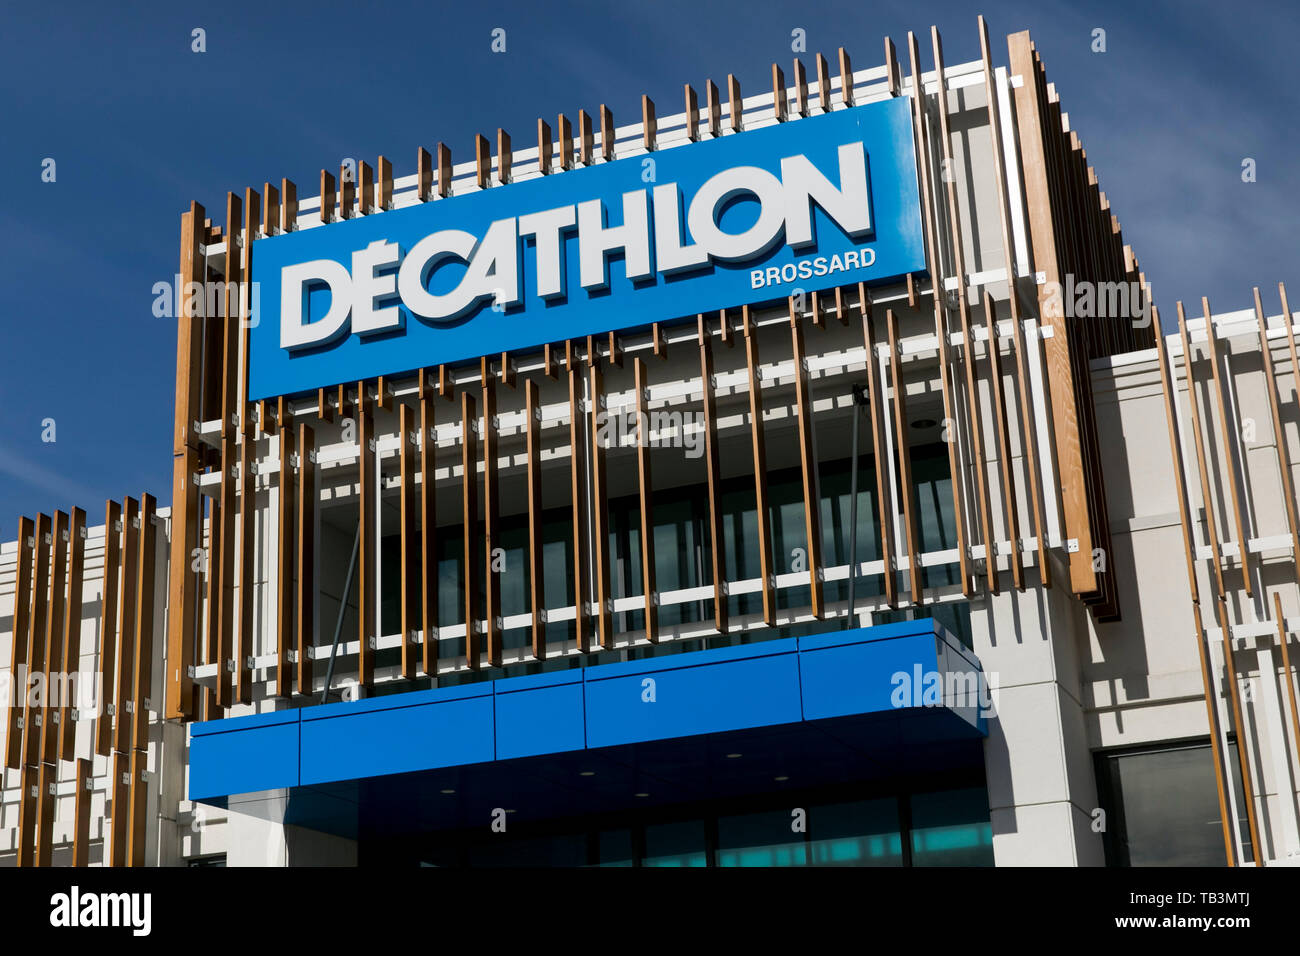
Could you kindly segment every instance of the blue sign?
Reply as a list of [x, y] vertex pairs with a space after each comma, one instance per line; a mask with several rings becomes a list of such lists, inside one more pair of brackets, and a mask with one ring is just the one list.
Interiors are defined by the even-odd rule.
[[257, 240], [251, 277], [258, 285], [250, 341], [250, 400], [285, 395], [618, 330], [859, 282], [879, 283], [926, 270], [911, 120], [907, 99], [892, 99], [733, 135]]

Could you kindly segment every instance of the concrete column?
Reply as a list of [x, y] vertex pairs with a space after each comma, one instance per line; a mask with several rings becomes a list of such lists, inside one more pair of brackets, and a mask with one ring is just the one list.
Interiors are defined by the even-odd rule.
[[1050, 590], [1030, 586], [1023, 594], [1012, 590], [988, 598], [984, 608], [972, 607], [972, 640], [992, 689], [995, 715], [990, 718], [985, 760], [996, 866], [1077, 866], [1104, 865], [1102, 834], [1092, 831], [1093, 811], [1098, 805], [1094, 768], [1086, 737], [1080, 686], [1076, 635], [1084, 608], [1058, 585]]
[[288, 791], [282, 789], [230, 797], [227, 824], [227, 866], [355, 866], [357, 862], [357, 841], [284, 823], [289, 803]]

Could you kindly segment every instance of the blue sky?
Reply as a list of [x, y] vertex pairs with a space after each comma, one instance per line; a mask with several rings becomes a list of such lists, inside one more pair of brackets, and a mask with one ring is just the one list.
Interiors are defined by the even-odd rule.
[[[881, 62], [882, 38], [940, 26], [949, 63], [978, 57], [977, 12], [989, 18], [996, 60], [1006, 62], [1005, 34], [1028, 28], [1163, 308], [1207, 294], [1216, 310], [1247, 307], [1255, 284], [1275, 311], [1277, 281], [1293, 281], [1298, 302], [1300, 90], [1285, 78], [1300, 20], [1297, 6], [1267, 3], [872, 3], [742, 2], [538, 3], [371, 3], [359, 4], [6, 4], [0, 31], [0, 114], [5, 140], [0, 155], [0, 528], [0, 540], [13, 537], [17, 516], [81, 504], [96, 521], [107, 498], [148, 491], [169, 502], [175, 355], [175, 322], [152, 317], [153, 283], [170, 279], [178, 264], [179, 214], [196, 198], [220, 221], [225, 192], [288, 176], [311, 196], [321, 167], [337, 168], [342, 157], [393, 157], [397, 176], [413, 171], [416, 147], [446, 141], [459, 161], [469, 156], [475, 134], [507, 128], [521, 147], [533, 141], [536, 119], [609, 104], [617, 122], [632, 122], [645, 92], [667, 113], [677, 110], [683, 85], [736, 73], [747, 93], [768, 87], [773, 60], [789, 71], [791, 30], [806, 30], [808, 55], [847, 47], [857, 68]], [[206, 29], [207, 52], [191, 53], [190, 30]], [[1257, 160], [1257, 182], [1241, 182], [1242, 158]], [[491, 31], [506, 29], [507, 53], [491, 52]], [[1093, 29], [1106, 29], [1107, 53], [1091, 52]], [[57, 162], [57, 182], [40, 182], [45, 157]], [[43, 420], [53, 418], [56, 442], [42, 442]]]

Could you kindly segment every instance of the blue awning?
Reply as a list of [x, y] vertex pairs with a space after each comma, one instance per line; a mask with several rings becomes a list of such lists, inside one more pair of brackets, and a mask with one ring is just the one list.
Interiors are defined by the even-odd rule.
[[292, 822], [348, 834], [400, 816], [402, 826], [451, 827], [516, 801], [522, 814], [537, 816], [575, 813], [760, 789], [783, 777], [806, 784], [942, 769], [949, 764], [979, 762], [985, 723], [980, 662], [941, 627], [927, 619], [454, 686], [190, 725], [189, 798], [220, 805], [233, 795], [289, 789]]

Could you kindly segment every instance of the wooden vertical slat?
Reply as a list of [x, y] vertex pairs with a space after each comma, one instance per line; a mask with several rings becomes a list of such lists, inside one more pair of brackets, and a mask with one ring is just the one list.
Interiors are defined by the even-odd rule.
[[1214, 511], [1214, 498], [1205, 457], [1205, 445], [1203, 439], [1193, 369], [1193, 356], [1182, 303], [1177, 302], [1179, 330], [1183, 352], [1184, 367], [1186, 377], [1194, 446], [1197, 458], [1203, 509], [1205, 517], [1207, 542], [1211, 550], [1215, 582], [1218, 594], [1226, 594], [1223, 573], [1223, 563], [1220, 551]]
[[275, 185], [264, 181], [263, 194], [264, 200], [261, 221], [261, 236], [268, 237], [274, 235], [280, 220], [280, 191]]
[[714, 598], [714, 626], [720, 634], [728, 631], [728, 610], [725, 565], [725, 538], [722, 521], [721, 487], [722, 481], [717, 432], [717, 416], [712, 339], [705, 314], [701, 314], [697, 317], [701, 375], [702, 409], [704, 418], [705, 456], [708, 496], [708, 525]]
[[706, 115], [709, 135], [712, 139], [721, 135], [721, 110], [718, 86], [711, 79], [706, 81], [705, 91], [706, 95]]
[[292, 232], [297, 229], [298, 203], [296, 184], [287, 178], [282, 178], [281, 189], [280, 224], [281, 231], [285, 233]]
[[804, 117], [808, 115], [809, 102], [806, 70], [803, 63], [796, 57], [793, 61], [792, 81], [795, 91], [796, 114], [800, 117]]
[[774, 118], [779, 122], [785, 122], [788, 117], [788, 100], [783, 71], [778, 64], [773, 63], [771, 68], [772, 78]]
[[489, 141], [483, 135], [479, 134], [475, 138], [475, 159], [476, 183], [479, 189], [486, 189], [490, 186], [491, 149]]
[[[643, 145], [647, 152], [653, 151], [656, 147], [657, 137], [657, 123], [654, 102], [649, 96], [642, 94], [642, 103]], [[605, 141], [605, 132], [602, 128], [602, 145]]]
[[482, 440], [484, 471], [483, 484], [484, 534], [484, 591], [485, 603], [484, 634], [489, 666], [498, 667], [502, 665], [502, 619], [500, 599], [500, 572], [496, 570], [495, 559], [500, 543], [500, 502], [498, 468], [497, 404], [496, 381], [492, 372], [490, 360], [485, 357], [481, 361], [482, 404]]
[[69, 515], [61, 510], [55, 513], [52, 534], [49, 609], [47, 616], [45, 645], [47, 657], [45, 672], [39, 759], [47, 763], [57, 761], [62, 737], [60, 707], [54, 695], [63, 693], [66, 688], [62, 674], [76, 667], [67, 668], [65, 660], [65, 622], [68, 556], [71, 544]]
[[468, 668], [478, 671], [480, 664], [481, 640], [478, 628], [479, 589], [478, 538], [478, 444], [475, 430], [477, 411], [475, 399], [467, 390], [461, 394], [461, 412], [462, 498], [465, 646]]
[[365, 197], [366, 187], [371, 186], [371, 173], [369, 165], [363, 161], [358, 165], [357, 174], [358, 182], [348, 177], [346, 167], [341, 166], [339, 176], [339, 218], [344, 221], [358, 215], [364, 215], [366, 203]]
[[1043, 497], [1039, 484], [1040, 480], [1038, 442], [1030, 393], [1031, 388], [1026, 360], [1022, 321], [1016, 318], [1013, 322], [1013, 345], [1018, 383], [1021, 418], [1022, 446], [1029, 482], [1030, 506], [1034, 522], [1037, 552], [1037, 563], [1041, 582], [1044, 587], [1051, 588], [1051, 564], [1049, 556]]
[[597, 621], [601, 647], [607, 650], [612, 649], [614, 636], [611, 608], [609, 528], [608, 522], [606, 459], [606, 449], [600, 437], [607, 432], [602, 426], [606, 412], [602, 370], [593, 348], [589, 345], [588, 350], [590, 397], [589, 421], [591, 485], [595, 560], [594, 575], [595, 595], [594, 610]]
[[538, 170], [543, 175], [547, 175], [551, 172], [553, 152], [552, 131], [550, 125], [543, 119], [539, 118], [537, 122], [538, 146]]
[[427, 202], [433, 198], [433, 186], [434, 180], [433, 157], [425, 147], [419, 147], [417, 151], [417, 196], [419, 202]]
[[399, 530], [401, 633], [401, 671], [404, 678], [412, 681], [417, 675], [419, 649], [415, 641], [416, 633], [422, 629], [421, 615], [422, 595], [422, 561], [419, 543], [420, 533], [419, 522], [422, 509], [418, 506], [415, 496], [416, 448], [415, 436], [412, 430], [414, 415], [409, 404], [401, 403], [398, 407], [399, 461], [399, 496], [400, 526]]
[[[1189, 512], [1186, 477], [1178, 431], [1176, 408], [1176, 381], [1172, 375], [1163, 335], [1156, 331], [1155, 343], [1177, 493], [1187, 572], [1194, 619], [1194, 631], [1203, 683], [1203, 695], [1210, 737], [1221, 823], [1228, 866], [1234, 865], [1233, 832], [1229, 814], [1216, 694], [1212, 674], [1213, 670], [1205, 640], [1199, 588], [1195, 567], [1196, 563], [1194, 540]], [[1158, 310], [1153, 310], [1153, 321], [1158, 331], [1160, 326]]]
[[[955, 423], [954, 402], [949, 380], [952, 371], [949, 360], [949, 342], [943, 286], [943, 269], [939, 246], [938, 213], [931, 198], [929, 138], [927, 132], [924, 85], [922, 79], [918, 42], [914, 34], [908, 31], [908, 47], [911, 75], [912, 115], [918, 151], [923, 215], [927, 244], [927, 259], [930, 266], [933, 310], [938, 350], [938, 370], [943, 401], [945, 423]], [[960, 579], [963, 593], [968, 596], [972, 593], [967, 544], [958, 446], [954, 436], [947, 444]], [[911, 489], [905, 489], [904, 506], [911, 499]], [[919, 592], [913, 592], [913, 602], [919, 600]], [[907, 422], [899, 422], [898, 427], [905, 428]]]
[[[986, 324], [988, 335], [988, 357], [990, 369], [990, 385], [998, 445], [998, 464], [1003, 495], [1004, 518], [1009, 541], [1009, 560], [1014, 587], [1018, 590], [1024, 589], [1023, 565], [1020, 552], [1016, 486], [1007, 423], [1006, 407], [1004, 398], [1001, 359], [997, 334], [994, 302], [986, 287], [983, 298]], [[996, 564], [990, 540], [987, 560], [992, 568]], [[997, 594], [996, 569], [990, 571], [990, 584]]]
[[654, 538], [655, 533], [648, 403], [648, 381], [644, 360], [638, 355], [633, 361], [636, 412], [638, 421], [636, 454], [640, 525], [642, 578], [642, 584], [645, 603], [645, 629], [647, 639], [652, 643], [658, 643], [659, 639]]
[[56, 791], [58, 775], [58, 762], [42, 762], [33, 774], [38, 782], [36, 847], [34, 864], [39, 867], [50, 867], [52, 862], [53, 833], [56, 811]]
[[[1178, 431], [1178, 421], [1176, 413], [1177, 391], [1176, 377], [1172, 371], [1163, 335], [1158, 334], [1155, 338], [1158, 364], [1170, 442], [1170, 448], [1178, 497], [1183, 534], [1187, 573], [1191, 598], [1199, 606], [1201, 598], [1195, 568], [1196, 562], [1196, 552], [1187, 502], [1187, 483]], [[1194, 401], [1195, 397], [1189, 377], [1189, 399]], [[1158, 309], [1153, 314], [1154, 320], [1158, 322]], [[1186, 369], [1191, 370], [1184, 352]], [[1198, 629], [1198, 640], [1204, 648]]]
[[295, 640], [294, 625], [294, 612], [298, 597], [293, 582], [297, 551], [294, 522], [295, 516], [300, 510], [296, 502], [297, 477], [294, 470], [295, 450], [295, 435], [291, 424], [287, 425], [281, 423], [278, 434], [278, 489], [276, 515], [275, 599], [276, 663], [275, 695], [279, 697], [291, 697], [294, 684], [290, 659]]
[[510, 135], [503, 129], [498, 127], [497, 138], [497, 166], [498, 174], [497, 178], [499, 184], [508, 184], [511, 180], [512, 160], [513, 156]]
[[5, 766], [18, 771], [23, 765], [22, 750], [24, 711], [18, 704], [18, 690], [22, 685], [18, 675], [27, 672], [30, 656], [30, 638], [29, 625], [32, 606], [32, 582], [35, 559], [34, 522], [25, 516], [18, 519], [13, 600], [10, 678], [12, 682], [10, 706], [6, 708], [6, 739]]
[[[1007, 193], [1006, 174], [1002, 150], [1003, 136], [987, 24], [981, 15], [978, 19], [986, 98], [993, 147], [992, 156], [1010, 314], [1013, 330], [1012, 340], [1020, 391], [1020, 402], [1023, 419], [1022, 432], [1022, 448], [1029, 479], [1030, 498], [1029, 509], [1032, 513], [1038, 550], [1037, 560], [1043, 585], [1050, 586], [1050, 564], [1044, 528], [1042, 497], [1038, 486], [1037, 449], [1037, 436], [1034, 430], [1021, 342], [1023, 333]], [[1023, 564], [1019, 542], [1012, 540], [1013, 559], [1023, 579]], [[1005, 464], [1008, 481], [1013, 474], [1012, 464], [1009, 460]]]
[[[953, 270], [957, 283], [956, 298], [962, 338], [962, 361], [964, 372], [976, 485], [976, 499], [982, 543], [985, 550], [986, 577], [990, 591], [997, 593], [996, 561], [993, 556], [987, 467], [983, 449], [984, 433], [976, 380], [976, 353], [970, 318], [966, 282], [965, 261], [957, 196], [957, 178], [954, 174], [942, 177], [946, 191]], [[941, 153], [945, 169], [956, 170], [952, 148], [942, 41], [937, 27], [932, 27], [931, 34], [934, 61], [939, 88], [937, 97]], [[954, 487], [958, 479], [954, 473]]]
[[556, 132], [560, 167], [561, 171], [573, 169], [574, 163], [572, 125], [569, 119], [560, 113], [557, 117], [557, 125]]
[[[49, 602], [48, 598], [52, 543], [51, 522], [49, 515], [39, 514], [36, 519], [34, 536], [35, 548], [32, 593], [33, 600], [28, 629], [28, 677], [46, 673], [49, 655], [46, 632], [49, 613]], [[41, 763], [41, 747], [44, 717], [42, 707], [35, 706], [32, 696], [24, 694], [22, 746], [22, 764], [34, 768]]]
[[127, 828], [128, 836], [126, 865], [132, 867], [142, 867], [147, 864], [146, 853], [148, 819], [148, 786], [146, 778], [148, 759], [147, 750], [136, 749], [131, 752], [129, 759], [130, 784], [128, 789], [129, 815]]
[[1242, 802], [1245, 806], [1253, 856], [1256, 866], [1261, 865], [1264, 849], [1261, 843], [1255, 804], [1253, 779], [1249, 756], [1250, 749], [1248, 733], [1244, 722], [1225, 594], [1219, 591], [1216, 601], [1216, 615], [1221, 633], [1225, 673], [1225, 679], [1228, 683], [1231, 727], [1237, 742], [1237, 752], [1242, 792]]
[[699, 109], [697, 93], [690, 84], [684, 84], [684, 93], [686, 125], [686, 134], [689, 142], [696, 142], [699, 138]]
[[358, 638], [359, 642], [358, 681], [368, 689], [373, 682], [376, 638], [375, 610], [378, 599], [376, 591], [375, 561], [377, 532], [375, 455], [373, 412], [366, 398], [364, 383], [359, 383], [356, 414], [359, 449], [358, 552], [356, 574], [358, 602]]
[[218, 689], [221, 680], [220, 635], [220, 609], [221, 603], [220, 544], [223, 527], [220, 498], [209, 496], [207, 500], [207, 565], [204, 574], [204, 599], [206, 612], [202, 621], [202, 632], [200, 637], [201, 663], [218, 665], [213, 687], [196, 687], [196, 699], [202, 702], [204, 719], [213, 719], [218, 709]]
[[824, 55], [817, 53], [815, 59], [815, 63], [818, 85], [819, 104], [823, 113], [829, 112], [831, 108], [830, 82], [829, 65]]
[[896, 97], [900, 95], [900, 66], [897, 56], [896, 48], [892, 38], [886, 36], [884, 40], [884, 49], [887, 90], [889, 96]]
[[544, 579], [545, 561], [544, 556], [543, 509], [541, 462], [541, 408], [538, 382], [530, 378], [525, 381], [525, 447], [528, 495], [529, 565], [529, 590], [532, 619], [531, 630], [531, 652], [534, 659], [541, 660], [546, 657], [546, 617]]
[[1039, 314], [1054, 334], [1043, 341], [1050, 382], [1053, 428], [1064, 529], [1067, 539], [1074, 539], [1075, 547], [1067, 555], [1071, 590], [1076, 594], [1097, 591], [1098, 583], [1093, 561], [1093, 533], [1089, 519], [1074, 378], [1068, 331], [1059, 298], [1050, 291], [1061, 286], [1062, 273], [1054, 225], [1045, 144], [1050, 131], [1044, 129], [1042, 97], [1037, 81], [1038, 71], [1027, 31], [1008, 36], [1010, 72], [1022, 76], [1023, 82], [1015, 90], [1015, 104], [1029, 232], [1035, 268], [1044, 274], [1046, 282], [1038, 286]]
[[[166, 716], [177, 720], [192, 716], [193, 685], [189, 670], [192, 665], [197, 598], [197, 580], [192, 564], [200, 529], [200, 491], [192, 480], [200, 467], [200, 443], [192, 428], [202, 412], [204, 296], [181, 295], [177, 326], [177, 343], [173, 469], [172, 522], [170, 553], [168, 648], [169, 669], [166, 693]], [[204, 208], [195, 202], [182, 217], [179, 276], [189, 289], [201, 288], [206, 275], [202, 253]]]
[[440, 141], [435, 148], [435, 157], [437, 172], [437, 193], [440, 198], [447, 198], [451, 193], [451, 187], [453, 171], [450, 149]]
[[1288, 637], [1278, 592], [1274, 592], [1274, 616], [1278, 633], [1278, 639], [1282, 660], [1282, 673], [1289, 706], [1293, 746], [1300, 750], [1300, 706], [1297, 702], [1297, 695], [1288, 645]]
[[[615, 146], [616, 132], [611, 111], [607, 105], [602, 104], [599, 111], [601, 131], [601, 150], [604, 161], [612, 161], [615, 157]], [[653, 103], [650, 103], [650, 110], [651, 126], [653, 126]], [[643, 97], [643, 101], [649, 98]]]
[[591, 630], [588, 612], [589, 565], [587, 551], [588, 542], [586, 512], [587, 485], [584, 470], [583, 451], [584, 447], [581, 402], [582, 377], [576, 344], [571, 340], [566, 343], [566, 370], [569, 394], [570, 484], [572, 524], [572, 565], [573, 569], [576, 643], [579, 651], [585, 653], [591, 649]]
[[90, 822], [93, 793], [91, 786], [92, 778], [92, 760], [78, 757], [75, 761], [75, 800], [72, 867], [87, 867], [90, 861]]
[[323, 225], [334, 221], [336, 217], [335, 198], [336, 183], [333, 174], [322, 168], [320, 175], [320, 220]]
[[94, 737], [94, 751], [103, 756], [108, 756], [111, 751], [112, 717], [108, 709], [114, 702], [119, 584], [121, 560], [121, 507], [117, 501], [106, 502], [105, 533], [99, 630], [100, 640], [97, 700], [99, 706]]
[[16, 863], [17, 867], [30, 867], [35, 865], [38, 821], [40, 809], [39, 798], [40, 769], [24, 765], [19, 772], [19, 815], [17, 832]]
[[157, 531], [155, 523], [156, 513], [156, 502], [153, 496], [147, 493], [141, 496], [140, 513], [139, 553], [136, 570], [136, 604], [133, 668], [131, 678], [131, 696], [133, 707], [131, 735], [132, 745], [137, 750], [148, 749], [148, 724], [152, 693], [153, 663], [153, 638], [155, 615], [155, 586]]
[[847, 107], [852, 107], [855, 103], [853, 78], [850, 57], [845, 48], [841, 47], [838, 50], [838, 59], [841, 82], [841, 96], [843, 104]]
[[392, 206], [393, 181], [392, 162], [382, 155], [377, 158], [375, 193], [375, 206], [377, 211], [386, 211]]
[[252, 704], [253, 676], [248, 662], [254, 651], [254, 580], [257, 557], [255, 537], [255, 519], [257, 504], [254, 439], [251, 433], [242, 434], [238, 450], [239, 466], [238, 543], [238, 582], [239, 598], [238, 635], [232, 646], [236, 661], [237, 697], [242, 704]]
[[[438, 641], [437, 637], [438, 617], [438, 587], [437, 518], [435, 477], [436, 469], [435, 407], [431, 396], [426, 393], [419, 399], [420, 459], [419, 467], [421, 483], [420, 496], [421, 611], [422, 657], [422, 671], [427, 676], [437, 677]], [[426, 377], [422, 372], [421, 381]]]
[[750, 307], [745, 305], [742, 309], [742, 320], [745, 342], [756, 506], [755, 510], [759, 549], [763, 620], [769, 626], [775, 626], [775, 579], [773, 564], [767, 482], [767, 471], [763, 421], [763, 406], [760, 378], [760, 361], [756, 327], [753, 323]]
[[869, 394], [869, 408], [880, 530], [880, 550], [884, 567], [883, 573], [886, 602], [891, 607], [897, 607], [898, 599], [895, 566], [895, 551], [892, 502], [889, 477], [892, 467], [887, 448], [885, 406], [876, 357], [876, 346], [874, 329], [875, 319], [869, 291], [864, 283], [858, 283], [859, 308], [862, 320]]
[[593, 124], [590, 115], [584, 110], [580, 110], [578, 116], [578, 160], [581, 165], [588, 166], [594, 161], [594, 143]]
[[[1267, 335], [1267, 323], [1263, 310], [1259, 290], [1256, 286], [1253, 291], [1256, 316], [1258, 323], [1261, 353], [1275, 446], [1278, 462], [1283, 500], [1291, 541], [1293, 560], [1297, 570], [1297, 578], [1300, 579], [1300, 524], [1297, 520], [1295, 492], [1285, 433], [1279, 409], [1275, 371]], [[1284, 317], [1289, 324], [1289, 317]]]
[[906, 543], [909, 566], [910, 602], [915, 605], [923, 603], [922, 573], [917, 538], [917, 514], [916, 495], [912, 480], [906, 404], [906, 390], [901, 371], [901, 358], [898, 342], [895, 316], [892, 309], [886, 309], [886, 320], [892, 387], [896, 448]]
[[128, 848], [130, 837], [131, 754], [119, 752], [112, 753], [109, 760], [111, 782], [109, 791], [111, 795], [109, 848], [106, 854], [106, 862], [113, 867], [122, 867], [128, 865]]
[[822, 541], [814, 427], [810, 387], [805, 360], [805, 349], [800, 316], [796, 310], [794, 297], [788, 299], [792, 346], [793, 370], [795, 384], [795, 402], [804, 506], [807, 561], [811, 595], [811, 609], [814, 617], [821, 618], [824, 613], [822, 579]]
[[120, 753], [127, 753], [132, 749], [134, 722], [133, 680], [136, 666], [137, 648], [136, 644], [139, 607], [140, 516], [140, 504], [129, 496], [125, 500], [122, 514], [123, 532], [122, 565], [123, 570], [118, 632], [118, 664], [115, 696], [116, 710], [114, 723], [113, 750]]
[[[1207, 342], [1207, 352], [1211, 367], [1215, 395], [1219, 414], [1220, 434], [1223, 444], [1224, 465], [1227, 475], [1227, 488], [1234, 518], [1244, 589], [1247, 596], [1253, 596], [1250, 570], [1249, 541], [1244, 521], [1235, 465], [1234, 444], [1235, 427], [1228, 416], [1222, 378], [1219, 368], [1219, 356], [1213, 322], [1207, 297], [1202, 297], [1203, 312]], [[1242, 463], [1244, 480], [1245, 461], [1243, 457]]]
[[317, 507], [315, 449], [314, 430], [307, 422], [299, 423], [296, 445], [299, 461], [295, 493], [296, 515], [295, 577], [296, 679], [298, 692], [306, 696], [313, 692], [313, 665], [310, 653], [314, 640], [315, 614], [315, 580], [314, 567], [315, 545], [315, 515]]
[[728, 74], [727, 80], [729, 119], [729, 124], [732, 132], [741, 132], [743, 128], [743, 100], [739, 80], [734, 74]]

